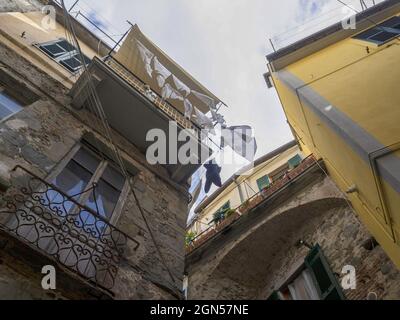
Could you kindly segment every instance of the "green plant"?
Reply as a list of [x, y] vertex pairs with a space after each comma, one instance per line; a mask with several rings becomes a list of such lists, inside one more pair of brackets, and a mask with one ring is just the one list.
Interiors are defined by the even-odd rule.
[[192, 231], [190, 231], [186, 233], [185, 238], [185, 245], [188, 246], [193, 242], [196, 237], [196, 233]]
[[216, 224], [222, 221], [225, 217], [224, 211], [220, 210], [218, 210], [218, 211], [214, 213], [213, 218], [214, 223], [216, 223]]
[[225, 217], [226, 218], [230, 216], [236, 212], [237, 211], [233, 209], [229, 209], [227, 210], [226, 210], [224, 215]]

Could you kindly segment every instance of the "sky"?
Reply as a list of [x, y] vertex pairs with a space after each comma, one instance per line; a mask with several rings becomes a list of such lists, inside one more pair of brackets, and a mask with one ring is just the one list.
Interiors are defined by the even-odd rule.
[[[218, 97], [227, 104], [228, 108], [220, 109], [229, 125], [249, 125], [253, 127], [258, 147], [257, 158], [293, 139], [275, 90], [267, 88], [262, 74], [268, 70], [265, 55], [273, 51], [268, 39], [272, 38], [274, 45], [278, 49], [339, 20], [350, 11], [335, 0], [169, 0], [81, 0], [72, 11], [81, 10], [118, 39], [119, 35], [129, 28], [127, 21], [138, 24], [143, 33], [147, 36], [172, 58]], [[222, 168], [222, 180], [229, 178], [235, 171], [231, 168]], [[360, 0], [343, 0], [348, 4], [360, 11]], [[65, 0], [67, 7], [72, 5], [73, 0]], [[369, 5], [373, 0], [364, 0]]]

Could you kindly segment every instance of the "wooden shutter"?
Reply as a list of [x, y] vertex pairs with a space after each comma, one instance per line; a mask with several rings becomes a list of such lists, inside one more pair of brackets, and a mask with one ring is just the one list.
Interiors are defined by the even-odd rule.
[[305, 259], [305, 263], [306, 267], [310, 270], [311, 274], [319, 293], [321, 300], [341, 300], [345, 299], [344, 295], [338, 282], [330, 267], [328, 262], [321, 249], [318, 244], [313, 247]]
[[267, 299], [268, 300], [273, 300], [271, 301], [276, 300], [281, 300], [279, 295], [278, 291], [274, 291]]
[[298, 153], [297, 155], [292, 158], [288, 160], [289, 168], [292, 169], [296, 167], [301, 163], [302, 159]]
[[270, 180], [268, 176], [269, 175], [266, 175], [262, 177], [257, 180], [257, 184], [260, 191], [269, 186], [270, 184]]

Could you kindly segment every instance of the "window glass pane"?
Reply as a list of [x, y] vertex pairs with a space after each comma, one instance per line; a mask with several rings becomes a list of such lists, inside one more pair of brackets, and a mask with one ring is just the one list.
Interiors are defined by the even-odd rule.
[[[110, 219], [120, 196], [120, 191], [116, 189], [104, 180], [105, 179], [100, 179], [95, 190], [95, 193], [92, 192], [88, 201], [86, 205], [90, 208], [97, 212], [103, 217], [108, 220]], [[97, 201], [97, 206], [95, 205]]]
[[103, 174], [102, 179], [103, 179], [117, 190], [121, 191], [123, 187], [125, 182], [125, 178], [119, 170], [110, 165], [108, 165]]
[[84, 147], [81, 147], [78, 152], [77, 152], [73, 158], [74, 162], [75, 161], [90, 172], [94, 173], [98, 167], [100, 163], [100, 159], [91, 151]]
[[385, 42], [397, 36], [397, 34], [396, 33], [386, 32], [381, 32], [369, 38], [370, 39], [379, 42]]
[[[71, 160], [59, 175], [54, 179], [53, 183], [57, 188], [73, 198], [75, 200], [79, 200], [79, 197], [72, 197], [78, 194], [85, 190], [93, 174], [81, 166], [73, 160]], [[54, 190], [49, 190], [46, 194], [45, 204], [49, 204], [53, 208], [57, 207], [59, 211], [58, 214], [64, 217], [70, 210], [74, 204], [72, 201], [67, 201], [58, 191]]]
[[8, 95], [3, 91], [4, 92], [0, 92], [0, 119], [4, 119], [4, 118], [21, 110], [22, 106], [16, 101]]
[[392, 28], [396, 28], [396, 25], [400, 25], [400, 17], [394, 17], [392, 18], [391, 18], [387, 20], [381, 24], [379, 25], [382, 27]]
[[61, 173], [55, 178], [54, 184], [61, 190], [71, 196], [73, 196], [83, 191], [87, 186], [93, 174], [81, 166], [76, 162], [72, 159], [67, 165]]
[[[79, 201], [80, 196], [76, 196], [83, 192], [89, 187], [88, 185], [93, 175], [100, 163], [100, 160], [91, 152], [85, 148], [82, 147], [69, 162], [58, 176], [52, 182], [57, 188], [73, 198], [74, 200]], [[61, 194], [54, 190], [51, 190], [47, 192], [48, 201], [52, 204], [58, 204], [58, 206], [62, 211], [62, 215], [66, 215], [73, 206], [73, 202], [65, 200]]]
[[71, 44], [65, 40], [62, 40], [56, 43], [56, 44], [62, 48], [63, 48], [65, 52], [70, 52], [76, 50], [76, 48]]
[[[80, 54], [77, 54], [73, 56], [60, 61], [60, 63], [73, 72], [77, 70], [82, 66]], [[84, 60], [86, 64], [89, 64], [91, 60], [85, 56], [84, 55]]]
[[56, 44], [50, 44], [46, 45], [42, 45], [38, 47], [54, 58], [63, 54], [66, 52], [65, 49], [64, 49]]
[[73, 56], [73, 57], [65, 59], [66, 60], [61, 60], [60, 63], [71, 71], [73, 72], [80, 68], [82, 65], [79, 59], [75, 56]]

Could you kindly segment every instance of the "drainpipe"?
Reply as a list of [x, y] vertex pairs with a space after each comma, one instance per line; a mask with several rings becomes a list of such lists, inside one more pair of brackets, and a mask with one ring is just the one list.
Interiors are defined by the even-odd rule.
[[244, 198], [242, 191], [242, 190], [239, 183], [238, 182], [236, 177], [235, 176], [234, 181], [237, 187], [239, 192], [240, 202], [241, 203], [243, 203], [245, 201]]

